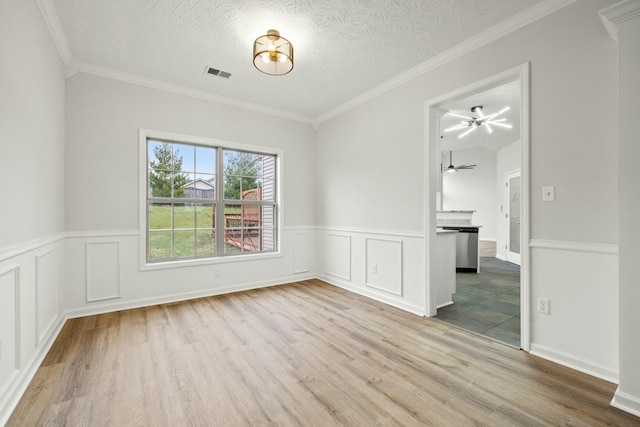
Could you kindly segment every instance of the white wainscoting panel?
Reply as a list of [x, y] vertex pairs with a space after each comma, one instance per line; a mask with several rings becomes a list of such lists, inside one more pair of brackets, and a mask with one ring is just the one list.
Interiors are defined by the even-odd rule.
[[295, 232], [297, 233], [293, 233], [292, 239], [293, 243], [292, 247], [293, 251], [293, 273], [296, 274], [309, 272], [310, 268], [309, 243], [309, 233]]
[[[532, 277], [531, 286], [531, 353], [615, 383], [618, 378], [618, 258], [616, 245], [608, 245], [591, 243], [532, 240], [530, 244]], [[550, 302], [550, 314], [543, 314], [536, 311], [536, 298], [548, 298]]]
[[396, 295], [402, 296], [403, 284], [402, 270], [403, 258], [403, 249], [401, 240], [391, 240], [375, 238], [365, 238], [365, 256], [366, 286], [370, 287]]
[[61, 285], [64, 281], [65, 249], [64, 236], [59, 234], [31, 241], [9, 248], [0, 248], [0, 337], [2, 341], [2, 355], [0, 359], [0, 426], [4, 425], [32, 379], [63, 324], [64, 318], [63, 314]]
[[351, 236], [344, 234], [327, 233], [325, 239], [325, 272], [330, 275], [338, 277], [348, 281], [351, 281]]
[[[424, 235], [419, 232], [370, 229], [352, 229], [344, 227], [318, 227], [318, 278], [331, 284], [422, 316], [425, 314], [424, 257]], [[373, 273], [373, 263], [377, 272]]]
[[35, 256], [36, 269], [36, 346], [39, 346], [42, 341], [49, 333], [50, 329], [58, 317], [58, 282], [57, 259], [56, 248]]
[[20, 359], [19, 355], [20, 343], [20, 328], [19, 324], [20, 316], [20, 267], [16, 265], [3, 269], [0, 273], [0, 337], [2, 340], [2, 356], [0, 359], [0, 400], [2, 400], [5, 391], [11, 383], [10, 379], [16, 375], [20, 367]]
[[[155, 264], [152, 269], [141, 269], [138, 256], [140, 242], [144, 243], [144, 236], [140, 237], [138, 231], [101, 231], [99, 235], [93, 232], [74, 232], [67, 240], [66, 252], [67, 264], [65, 287], [66, 295], [66, 313], [69, 318], [207, 296], [299, 281], [317, 277], [315, 266], [315, 229], [311, 227], [296, 227], [283, 230], [281, 252], [198, 260], [200, 264], [164, 263]], [[293, 237], [295, 233], [308, 234], [308, 246], [295, 249], [308, 252], [309, 272], [294, 274]], [[296, 263], [296, 267], [302, 269], [300, 258]], [[298, 243], [302, 244], [304, 239], [298, 239]]]
[[92, 302], [120, 298], [120, 254], [119, 242], [108, 241], [110, 242], [86, 242], [85, 250], [86, 256], [86, 302]]

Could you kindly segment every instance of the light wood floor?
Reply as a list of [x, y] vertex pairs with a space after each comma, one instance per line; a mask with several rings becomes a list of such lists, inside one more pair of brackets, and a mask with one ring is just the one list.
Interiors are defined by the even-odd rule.
[[608, 406], [616, 386], [430, 319], [421, 318], [315, 280], [282, 286], [69, 320], [62, 331], [11, 418], [7, 426], [327, 426], [344, 425], [461, 426], [476, 425], [499, 426], [563, 426], [640, 425], [640, 419]]

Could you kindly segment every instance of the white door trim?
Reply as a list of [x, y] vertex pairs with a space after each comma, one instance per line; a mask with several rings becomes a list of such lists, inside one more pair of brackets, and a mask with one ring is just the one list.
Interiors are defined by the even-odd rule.
[[[510, 226], [510, 214], [511, 210], [510, 189], [508, 185], [510, 179], [518, 177], [521, 177], [521, 172], [519, 168], [518, 170], [509, 172], [505, 174], [506, 192], [506, 207], [505, 224], [506, 230], [505, 237], [506, 235], [505, 246], [505, 255], [506, 261], [508, 261], [521, 266], [522, 240], [521, 238], [521, 244], [520, 253], [511, 252], [509, 248], [511, 239]], [[522, 230], [520, 230], [520, 234], [522, 237]]]
[[434, 283], [437, 276], [431, 267], [436, 265], [436, 195], [440, 170], [440, 145], [438, 109], [442, 104], [469, 96], [512, 81], [519, 80], [521, 95], [520, 139], [522, 144], [521, 157], [521, 228], [522, 253], [521, 278], [521, 348], [528, 351], [530, 347], [530, 249], [528, 244], [530, 237], [530, 205], [530, 172], [529, 168], [530, 160], [530, 65], [528, 62], [427, 101], [425, 103], [424, 164], [424, 174], [426, 195], [424, 209], [425, 251], [425, 316], [434, 316], [437, 311], [436, 305], [437, 295]]

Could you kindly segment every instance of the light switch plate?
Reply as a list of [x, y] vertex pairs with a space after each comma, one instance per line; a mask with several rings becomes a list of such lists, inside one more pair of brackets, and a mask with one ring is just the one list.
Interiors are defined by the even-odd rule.
[[542, 200], [546, 202], [556, 201], [555, 200], [555, 187], [553, 186], [543, 186], [542, 189], [543, 194], [542, 196]]

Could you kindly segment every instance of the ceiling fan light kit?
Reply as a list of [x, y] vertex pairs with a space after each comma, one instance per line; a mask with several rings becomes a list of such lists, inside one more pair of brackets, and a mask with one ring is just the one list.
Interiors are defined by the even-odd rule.
[[276, 30], [271, 29], [264, 35], [259, 37], [254, 41], [253, 50], [253, 62], [255, 67], [260, 71], [266, 74], [273, 75], [283, 75], [288, 73], [293, 69], [294, 63], [293, 45]]
[[443, 166], [442, 170], [447, 172], [450, 173], [454, 173], [458, 171], [459, 170], [468, 170], [473, 169], [477, 166], [476, 164], [472, 165], [462, 165], [454, 166], [452, 162], [452, 151], [449, 152], [450, 156], [450, 164], [449, 166], [445, 168]]
[[458, 124], [449, 128], [444, 130], [444, 132], [448, 132], [458, 130], [465, 130], [457, 138], [461, 138], [472, 132], [476, 129], [482, 126], [486, 128], [488, 133], [493, 133], [492, 125], [507, 128], [512, 128], [512, 125], [503, 122], [507, 120], [503, 118], [498, 119], [496, 118], [510, 109], [508, 106], [495, 113], [485, 116], [483, 112], [483, 106], [475, 106], [470, 109], [472, 113], [479, 117], [472, 117], [464, 116], [449, 112], [446, 114], [464, 119]]

